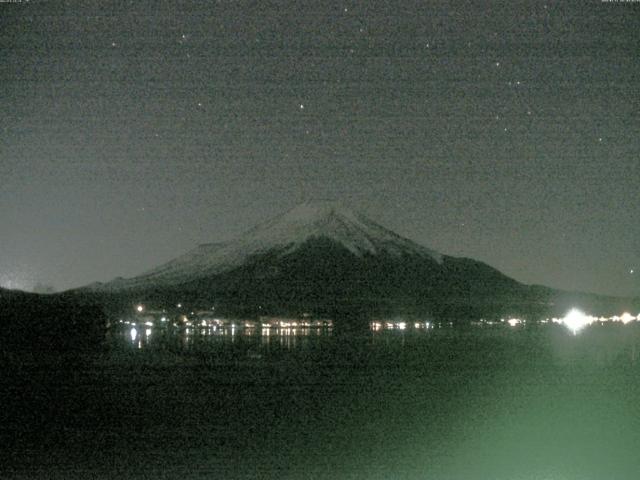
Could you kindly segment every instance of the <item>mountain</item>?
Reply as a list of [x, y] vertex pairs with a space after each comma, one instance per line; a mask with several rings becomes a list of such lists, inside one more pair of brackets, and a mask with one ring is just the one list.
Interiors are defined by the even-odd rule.
[[107, 320], [99, 298], [78, 298], [77, 295], [39, 294], [17, 290], [0, 289], [0, 325], [2, 332], [0, 339], [0, 353], [11, 353], [11, 356], [34, 353], [40, 358], [49, 354], [72, 353], [97, 347], [103, 340]]
[[31, 298], [36, 296], [36, 294], [20, 290], [8, 289], [0, 287], [0, 305], [2, 305], [2, 302], [12, 299], [19, 298]]
[[131, 279], [118, 279], [103, 285], [94, 283], [93, 287], [119, 290], [142, 287], [180, 285], [193, 280], [223, 273], [242, 266], [262, 255], [276, 253], [280, 257], [286, 257], [313, 240], [324, 239], [342, 247], [356, 257], [386, 255], [398, 257], [410, 255], [438, 262], [442, 261], [441, 255], [400, 236], [378, 225], [360, 214], [353, 212], [334, 202], [304, 203], [278, 217], [258, 225], [233, 242], [203, 244], [191, 251], [165, 264]]
[[345, 312], [370, 315], [417, 314], [451, 318], [508, 315], [541, 316], [561, 300], [562, 293], [548, 288], [524, 285], [479, 261], [443, 255], [392, 232], [362, 215], [334, 202], [304, 203], [282, 215], [257, 226], [230, 242], [205, 244], [161, 266], [135, 277], [85, 287], [84, 293], [99, 295], [124, 305], [143, 300], [163, 307], [182, 302], [209, 308], [213, 303], [222, 313], [243, 315], [312, 313], [318, 315], [339, 315]]

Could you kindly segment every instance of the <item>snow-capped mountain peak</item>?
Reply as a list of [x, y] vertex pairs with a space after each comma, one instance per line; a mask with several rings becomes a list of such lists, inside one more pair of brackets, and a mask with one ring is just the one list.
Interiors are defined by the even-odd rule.
[[385, 254], [399, 256], [406, 254], [415, 255], [441, 262], [442, 258], [440, 254], [404, 238], [336, 202], [308, 202], [300, 205], [277, 217], [256, 226], [234, 241], [223, 243], [201, 245], [181, 256], [163, 265], [137, 277], [119, 280], [106, 284], [114, 288], [129, 288], [151, 284], [177, 284], [206, 276], [219, 274], [245, 264], [251, 257], [270, 252], [285, 255], [294, 251], [306, 242], [313, 239], [328, 239], [344, 247], [356, 256]]
[[375, 255], [384, 252], [392, 254], [413, 253], [426, 254], [440, 261], [440, 254], [416, 244], [373, 222], [363, 215], [347, 208], [339, 202], [307, 202], [296, 207], [282, 215], [253, 228], [242, 238], [242, 242], [258, 250], [266, 250], [277, 247], [288, 247], [292, 249], [311, 238], [327, 238], [340, 244], [356, 255], [361, 255], [366, 253]]

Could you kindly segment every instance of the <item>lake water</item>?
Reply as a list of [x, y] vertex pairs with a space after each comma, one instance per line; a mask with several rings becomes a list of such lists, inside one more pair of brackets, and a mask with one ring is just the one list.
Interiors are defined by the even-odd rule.
[[44, 357], [8, 361], [3, 378], [0, 420], [0, 478], [140, 478], [415, 479], [568, 480], [637, 479], [640, 471], [640, 325], [632, 324], [592, 325], [575, 335], [560, 325], [440, 328], [343, 334], [327, 329], [220, 331], [178, 330], [122, 327], [110, 334], [106, 351], [77, 358]]

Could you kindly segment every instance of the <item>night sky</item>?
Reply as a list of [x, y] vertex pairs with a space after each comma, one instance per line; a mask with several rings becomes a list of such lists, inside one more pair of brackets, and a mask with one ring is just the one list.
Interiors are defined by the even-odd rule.
[[0, 1], [0, 286], [31, 289], [40, 284], [62, 289], [138, 274], [203, 243], [230, 239], [262, 220], [309, 200], [335, 199], [362, 211], [381, 224], [443, 253], [480, 259], [523, 282], [620, 295], [640, 293], [640, 3], [600, 1], [359, 1], [143, 1], [91, 1]]

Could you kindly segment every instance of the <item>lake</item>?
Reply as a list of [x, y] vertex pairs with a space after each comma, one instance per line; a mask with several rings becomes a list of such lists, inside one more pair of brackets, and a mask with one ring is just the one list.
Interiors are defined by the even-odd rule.
[[439, 479], [535, 480], [635, 479], [640, 471], [640, 325], [635, 323], [592, 325], [575, 334], [560, 325], [449, 327], [340, 333], [329, 329], [248, 329], [211, 331], [121, 326], [110, 332], [105, 349], [95, 354], [62, 358], [51, 355], [6, 359], [0, 396], [0, 478], [116, 478]]

